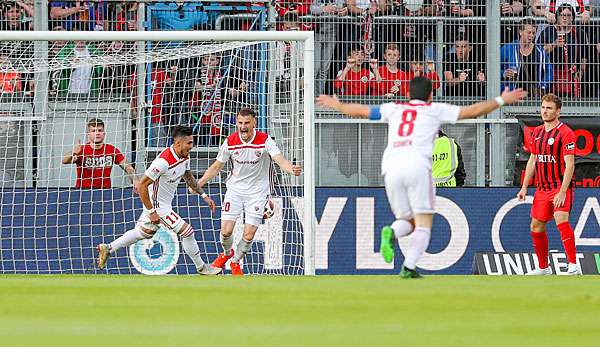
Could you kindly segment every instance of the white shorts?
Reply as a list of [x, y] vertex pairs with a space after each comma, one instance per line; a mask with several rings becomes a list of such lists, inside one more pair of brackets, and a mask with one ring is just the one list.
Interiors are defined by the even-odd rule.
[[228, 190], [225, 194], [225, 196], [222, 202], [221, 211], [221, 220], [236, 221], [240, 215], [244, 212], [244, 223], [256, 226], [262, 225], [264, 210], [269, 195], [268, 193], [260, 194], [245, 195], [233, 192]]
[[187, 232], [190, 226], [175, 212], [170, 208], [157, 208], [156, 211], [160, 218], [160, 225], [158, 225], [151, 223], [148, 214], [147, 210], [144, 210], [138, 219], [137, 226], [154, 231], [158, 230], [160, 226], [169, 231], [171, 231], [177, 234], [181, 234], [183, 231]]
[[389, 203], [396, 219], [403, 219], [407, 220], [413, 218], [415, 214], [431, 214], [435, 213], [434, 203], [436, 190], [432, 180], [431, 170], [424, 167], [414, 167], [412, 168], [404, 168], [396, 170], [389, 170], [384, 177], [386, 191]]

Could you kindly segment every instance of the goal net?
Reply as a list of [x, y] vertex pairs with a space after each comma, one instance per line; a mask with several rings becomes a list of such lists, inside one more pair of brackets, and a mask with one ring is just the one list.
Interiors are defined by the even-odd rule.
[[[0, 273], [43, 274], [47, 273], [196, 274], [194, 265], [181, 248], [178, 236], [161, 227], [152, 239], [141, 241], [112, 255], [104, 272], [96, 269], [96, 245], [112, 241], [134, 226], [142, 211], [142, 205], [132, 186], [132, 171], [139, 177], [162, 150], [172, 144], [170, 131], [176, 124], [193, 127], [195, 146], [190, 155], [191, 170], [198, 179], [214, 161], [223, 140], [235, 130], [235, 114], [244, 107], [257, 112], [257, 129], [269, 133], [288, 160], [303, 167], [303, 174], [297, 177], [284, 173], [274, 164], [272, 178], [272, 198], [276, 206], [274, 216], [261, 225], [243, 265], [246, 273], [295, 275], [314, 274], [311, 243], [314, 219], [314, 188], [312, 180], [312, 128], [312, 104], [312, 34], [271, 32], [10, 32], [2, 32], [0, 42], [0, 226]], [[205, 188], [218, 207], [214, 215], [199, 196], [187, 191], [183, 179], [173, 202], [173, 209], [193, 227], [204, 261], [211, 263], [222, 249], [219, 240], [221, 200], [226, 190], [225, 183], [230, 168], [228, 164]], [[244, 231], [242, 216], [236, 224], [233, 238], [235, 246]]]

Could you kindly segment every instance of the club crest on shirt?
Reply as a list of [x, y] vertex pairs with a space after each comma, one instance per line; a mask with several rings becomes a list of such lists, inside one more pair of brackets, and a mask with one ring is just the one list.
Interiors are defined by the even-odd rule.
[[401, 85], [401, 81], [397, 80], [395, 80], [394, 83], [395, 86], [399, 87]]
[[570, 143], [568, 144], [564, 147], [568, 150], [574, 150], [575, 146], [575, 144], [574, 143]]
[[255, 151], [256, 158], [257, 157], [261, 157], [262, 153], [262, 151]]
[[360, 81], [363, 83], [367, 83], [369, 80], [367, 76], [362, 76], [364, 77], [361, 77]]
[[259, 207], [257, 206], [254, 207], [256, 212], [260, 211], [259, 210]]
[[549, 145], [553, 145], [555, 141], [554, 138], [550, 138], [549, 137], [548, 142]]
[[234, 151], [233, 154], [237, 156], [241, 153], [238, 151]]

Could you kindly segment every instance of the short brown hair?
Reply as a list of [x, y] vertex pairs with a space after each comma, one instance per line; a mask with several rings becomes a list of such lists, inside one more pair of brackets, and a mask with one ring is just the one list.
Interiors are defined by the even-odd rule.
[[542, 97], [542, 102], [544, 102], [545, 101], [554, 103], [557, 109], [561, 109], [562, 107], [562, 101], [559, 97], [554, 94], [550, 93], [548, 93]]
[[536, 28], [537, 23], [536, 22], [533, 18], [527, 17], [526, 16], [519, 24], [519, 31], [524, 31], [526, 26], [528, 25], [534, 27], [532, 28]]
[[243, 108], [239, 110], [238, 115], [239, 116], [249, 116], [256, 117], [256, 115], [255, 111], [249, 108]]
[[103, 128], [105, 127], [104, 123], [101, 119], [97, 118], [92, 118], [88, 120], [87, 124], [87, 128], [89, 128], [91, 126], [102, 126]]
[[385, 47], [385, 51], [390, 50], [399, 51], [398, 45], [394, 43], [388, 43]]

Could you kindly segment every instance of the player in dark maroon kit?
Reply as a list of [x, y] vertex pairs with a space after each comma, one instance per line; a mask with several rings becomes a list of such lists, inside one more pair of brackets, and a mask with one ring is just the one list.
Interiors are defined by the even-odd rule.
[[119, 165], [124, 170], [134, 186], [137, 180], [135, 176], [135, 170], [127, 161], [119, 149], [109, 144], [104, 144], [105, 134], [105, 129], [103, 121], [94, 117], [87, 122], [87, 136], [88, 142], [83, 145], [78, 141], [72, 151], [65, 154], [62, 160], [62, 164], [77, 164], [77, 171], [76, 188], [95, 188], [102, 189], [111, 188], [111, 173], [113, 165]]
[[537, 127], [533, 130], [530, 143], [531, 153], [526, 169], [522, 187], [517, 196], [519, 200], [524, 200], [527, 193], [527, 186], [535, 173], [536, 190], [531, 211], [531, 234], [535, 250], [540, 266], [527, 274], [529, 275], [551, 275], [552, 271], [549, 266], [548, 255], [548, 240], [546, 232], [546, 225], [553, 217], [560, 234], [569, 265], [566, 274], [571, 275], [580, 275], [581, 271], [577, 264], [574, 232], [568, 220], [574, 197], [572, 180], [574, 171], [575, 137], [573, 131], [565, 124], [559, 121], [560, 112], [562, 105], [561, 100], [553, 94], [547, 94], [542, 98], [541, 113], [544, 124]]

